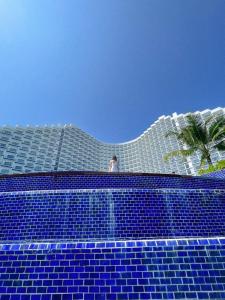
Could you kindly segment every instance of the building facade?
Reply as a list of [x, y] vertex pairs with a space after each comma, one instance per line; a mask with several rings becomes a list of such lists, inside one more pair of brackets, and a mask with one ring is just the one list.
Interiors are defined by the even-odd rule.
[[[162, 116], [147, 129], [144, 133], [134, 140], [125, 143], [115, 144], [109, 144], [98, 141], [94, 138], [73, 125], [53, 126], [35, 126], [19, 127], [4, 126], [0, 128], [0, 174], [59, 171], [72, 170], [97, 171], [108, 171], [108, 162], [114, 154], [119, 158], [120, 168], [121, 172], [175, 173], [180, 174], [188, 174], [196, 175], [200, 164], [200, 156], [198, 153], [185, 160], [179, 157], [173, 158], [167, 162], [163, 161], [163, 156], [167, 153], [171, 151], [183, 148], [183, 145], [177, 141], [175, 137], [164, 137], [167, 131], [180, 128], [186, 125], [186, 114], [179, 114], [175, 113], [171, 116]], [[194, 112], [206, 120], [211, 115], [215, 117], [221, 115], [225, 115], [225, 108], [217, 108], [212, 110], [208, 109], [200, 112]], [[212, 160], [217, 161], [225, 158], [225, 152], [219, 152], [215, 150], [212, 154]]]

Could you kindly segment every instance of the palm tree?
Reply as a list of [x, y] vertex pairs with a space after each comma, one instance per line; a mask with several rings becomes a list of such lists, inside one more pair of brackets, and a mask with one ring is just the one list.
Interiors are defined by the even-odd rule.
[[164, 158], [165, 161], [169, 160], [172, 157], [180, 155], [186, 157], [192, 155], [196, 152], [199, 151], [201, 155], [201, 161], [200, 166], [204, 166], [207, 161], [208, 165], [212, 165], [211, 153], [212, 149], [216, 149], [220, 151], [225, 151], [225, 116], [217, 117], [214, 121], [212, 116], [205, 121], [202, 121], [198, 115], [191, 114], [186, 117], [187, 119], [187, 125], [179, 130], [169, 131], [166, 135], [166, 137], [170, 136], [174, 136], [184, 145], [186, 149], [182, 149], [173, 151], [165, 155]]

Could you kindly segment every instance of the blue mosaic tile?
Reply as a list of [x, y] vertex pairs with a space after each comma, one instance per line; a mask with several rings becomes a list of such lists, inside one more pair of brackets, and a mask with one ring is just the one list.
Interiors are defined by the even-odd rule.
[[[22, 193], [16, 192], [13, 196], [6, 193], [0, 193], [0, 241], [15, 241], [30, 240], [34, 241], [72, 240], [88, 241], [122, 240], [117, 244], [123, 246], [126, 241], [136, 239], [162, 238], [187, 237], [211, 237], [224, 235], [225, 221], [225, 208], [224, 203], [225, 191], [201, 190], [187, 190], [185, 194], [182, 190], [158, 190], [116, 189], [113, 197], [110, 191], [101, 190], [101, 199], [92, 191], [75, 191], [77, 190], [30, 192]], [[174, 242], [158, 241], [158, 246]], [[52, 243], [48, 246], [52, 249], [60, 246]], [[34, 243], [28, 247], [35, 249], [36, 244]], [[215, 238], [211, 243], [219, 243]], [[189, 241], [189, 246], [196, 242]], [[93, 247], [88, 243], [85, 247]], [[27, 247], [25, 243], [22, 248]]]
[[[47, 243], [50, 252], [43, 252], [43, 243], [30, 243], [27, 248], [21, 251], [12, 244], [2, 245], [0, 253], [0, 266], [6, 261], [21, 263], [15, 270], [10, 265], [4, 269], [4, 274], [9, 276], [1, 277], [0, 293], [7, 296], [7, 292], [15, 296], [19, 294], [25, 297], [28, 293], [33, 297], [33, 293], [41, 293], [49, 297], [60, 293], [72, 297], [74, 293], [82, 295], [82, 299], [101, 294], [102, 299], [107, 299], [112, 294], [118, 299], [118, 295], [127, 295], [128, 300], [136, 295], [139, 299], [145, 299], [146, 297], [155, 298], [161, 295], [161, 299], [224, 299], [221, 293], [225, 288], [225, 276], [224, 265], [218, 266], [217, 260], [221, 258], [225, 263], [225, 246], [222, 242], [225, 238], [218, 238], [215, 246], [215, 239], [192, 239], [170, 240], [169, 244], [167, 240], [154, 241], [156, 246], [147, 246], [149, 241], [132, 241], [130, 247], [126, 244], [121, 245], [118, 241], [112, 245], [111, 241], [103, 243], [94, 242], [90, 243], [86, 242], [82, 248], [77, 248], [78, 243], [69, 242], [70, 248], [67, 248], [67, 243], [62, 243], [62, 247], [52, 247]], [[30, 263], [35, 261], [49, 265], [56, 259], [58, 267], [29, 267]], [[156, 257], [168, 257], [173, 253], [171, 260], [156, 259]], [[185, 264], [181, 257], [193, 258]], [[123, 250], [123, 252], [113, 252], [112, 249]], [[74, 261], [78, 263], [76, 267], [72, 267]], [[214, 263], [210, 260], [215, 257]], [[216, 249], [210, 249], [213, 245]], [[108, 253], [103, 250], [110, 250]], [[37, 277], [33, 278], [34, 273]], [[112, 248], [107, 245], [111, 244]]]
[[224, 217], [225, 181], [219, 179], [150, 175], [130, 175], [92, 174], [66, 174], [57, 175], [47, 174], [43, 175], [6, 177], [0, 179], [0, 299], [62, 300], [67, 299], [214, 299], [225, 299], [225, 221]]
[[179, 187], [181, 189], [225, 189], [225, 182], [219, 178], [224, 178], [225, 170], [212, 174], [208, 174], [207, 177], [170, 176], [153, 174], [133, 174], [129, 175], [125, 174], [112, 174], [108, 173], [102, 174], [86, 174], [83, 172], [47, 173], [42, 175], [36, 174], [13, 176], [1, 176], [0, 181], [0, 192], [6, 192], [36, 190], [49, 190], [72, 189], [101, 189], [106, 188], [110, 189], [115, 188], [150, 188], [154, 189]]
[[202, 177], [208, 178], [219, 179], [223, 179], [224, 181], [225, 177], [225, 170], [219, 170], [221, 171], [216, 171], [211, 173], [202, 175]]

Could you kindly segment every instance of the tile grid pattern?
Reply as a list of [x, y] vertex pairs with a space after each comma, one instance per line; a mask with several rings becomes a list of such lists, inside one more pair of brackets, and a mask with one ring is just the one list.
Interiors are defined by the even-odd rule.
[[224, 211], [225, 191], [222, 180], [158, 176], [134, 176], [122, 175], [117, 177], [109, 176], [69, 176], [65, 174], [60, 177], [54, 176], [24, 176], [3, 178], [4, 183], [0, 187], [0, 300], [60, 300], [83, 299], [92, 300], [127, 299], [225, 299], [225, 228]]
[[167, 176], [148, 174], [142, 174], [141, 176], [137, 173], [126, 174], [121, 173], [117, 174], [107, 173], [99, 173], [72, 172], [58, 173], [33, 174], [15, 176], [4, 176], [0, 177], [0, 192], [42, 190], [76, 189], [101, 189], [106, 188], [110, 189], [115, 188], [148, 188], [152, 189], [167, 188], [194, 189], [225, 189], [225, 181], [217, 178], [206, 178], [202, 176], [198, 177]]
[[219, 171], [213, 172], [208, 174], [202, 175], [203, 177], [208, 178], [221, 179], [225, 179], [225, 170], [221, 170]]
[[112, 189], [102, 190], [75, 190], [41, 191], [0, 193], [0, 240], [10, 241], [23, 240], [52, 240], [56, 239], [85, 240], [132, 239], [176, 237], [196, 237], [219, 236], [225, 234], [225, 190], [197, 190], [167, 189]]
[[216, 238], [214, 239], [192, 239], [144, 241], [120, 241], [97, 243], [90, 242], [84, 243], [56, 243], [52, 244], [42, 243], [10, 244], [2, 244], [0, 248], [0, 291], [1, 299], [20, 300], [25, 299], [29, 300], [86, 299], [206, 299], [225, 299], [225, 238]]

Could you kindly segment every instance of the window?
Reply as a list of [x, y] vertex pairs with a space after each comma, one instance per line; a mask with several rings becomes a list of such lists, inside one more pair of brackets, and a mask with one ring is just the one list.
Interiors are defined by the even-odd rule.
[[15, 158], [15, 156], [10, 154], [5, 157], [5, 158], [10, 160], [14, 160]]
[[12, 133], [9, 131], [5, 130], [4, 129], [1, 133], [5, 135], [9, 135], [9, 137]]
[[4, 174], [9, 174], [10, 170], [8, 169], [1, 169], [1, 173]]
[[26, 153], [21, 153], [23, 152], [19, 153], [18, 152], [18, 157], [26, 157]]
[[29, 154], [33, 156], [36, 156], [37, 152], [35, 151], [30, 151]]
[[13, 169], [18, 171], [22, 171], [23, 170], [22, 166], [15, 166]]
[[0, 136], [0, 140], [8, 142], [9, 140], [9, 138], [4, 136]]
[[22, 139], [21, 136], [14, 136], [13, 139], [21, 141], [20, 140]]
[[29, 140], [33, 138], [32, 137], [31, 135], [25, 135], [24, 138]]
[[2, 164], [7, 167], [11, 167], [12, 166], [12, 162], [10, 162], [6, 161]]
[[27, 161], [28, 160], [31, 161], [35, 161], [35, 158], [33, 157], [28, 157]]
[[22, 159], [18, 159], [17, 158], [16, 163], [20, 164], [24, 164], [26, 162]]
[[11, 148], [10, 148], [6, 151], [12, 153], [16, 153], [17, 151], [17, 149]]
[[37, 171], [41, 171], [43, 169], [39, 166], [35, 166], [34, 170]]
[[38, 146], [36, 145], [32, 145], [31, 148], [34, 149], [38, 149]]
[[27, 162], [26, 167], [33, 168], [35, 166], [31, 163], [28, 163]]

